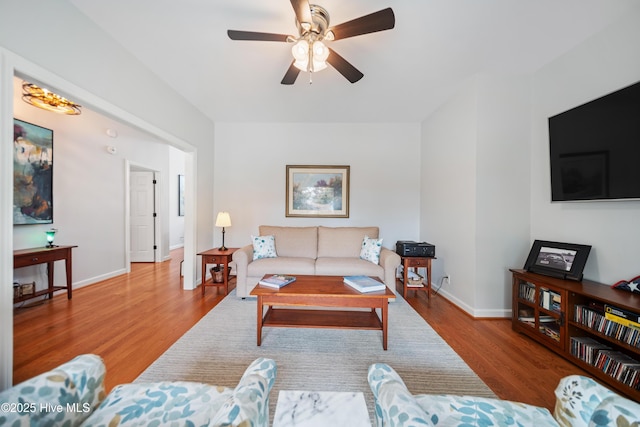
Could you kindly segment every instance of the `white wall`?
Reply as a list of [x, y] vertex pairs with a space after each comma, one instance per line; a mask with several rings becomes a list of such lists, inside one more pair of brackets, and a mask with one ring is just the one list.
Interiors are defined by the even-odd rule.
[[[12, 85], [11, 78], [15, 72], [27, 74], [59, 90], [65, 95], [98, 112], [106, 112], [188, 152], [185, 163], [187, 171], [196, 177], [187, 185], [187, 216], [185, 220], [185, 288], [192, 288], [196, 283], [197, 272], [195, 252], [212, 246], [213, 212], [212, 171], [214, 124], [97, 27], [69, 3], [44, 0], [0, 0], [0, 117], [3, 160], [11, 157]], [[0, 390], [11, 384], [12, 360], [12, 289], [6, 285], [0, 292], [0, 311], [3, 315], [0, 330]], [[0, 211], [0, 282], [10, 284], [12, 277], [13, 226], [9, 208]], [[0, 170], [2, 188], [2, 206], [10, 205], [12, 175], [10, 167]], [[24, 17], [29, 16], [29, 31], [24, 31]]]
[[[168, 218], [169, 146], [148, 135], [86, 109], [78, 116], [67, 116], [55, 114], [29, 105], [20, 99], [22, 79], [14, 78], [14, 112], [15, 118], [53, 130], [54, 138], [53, 196], [54, 216], [52, 224], [14, 226], [13, 247], [19, 249], [45, 246], [44, 231], [56, 227], [55, 244], [79, 246], [73, 250], [73, 281], [76, 288], [126, 272], [125, 209], [127, 192], [125, 159], [139, 166], [158, 171], [159, 193], [159, 218]], [[46, 288], [46, 264], [14, 270], [14, 277], [23, 283], [36, 279], [37, 289]], [[158, 221], [161, 228], [161, 240], [158, 244], [163, 259], [168, 256], [169, 222]], [[55, 269], [55, 283], [64, 282], [64, 266]], [[118, 131], [118, 138], [107, 137], [106, 128]], [[118, 150], [114, 155], [107, 152], [106, 146], [113, 146]]]
[[[297, 226], [315, 225], [338, 226], [379, 226], [384, 247], [394, 247], [397, 240], [419, 238], [419, 161], [419, 124], [353, 124], [281, 123], [273, 124], [251, 123], [217, 123], [216, 128], [215, 178], [214, 187], [214, 211], [230, 211], [233, 226], [226, 229], [225, 244], [229, 247], [239, 247], [250, 243], [250, 236], [258, 234], [258, 226], [263, 224]], [[289, 165], [350, 165], [350, 217], [345, 219], [329, 218], [285, 218], [285, 167]], [[221, 229], [215, 229], [215, 246], [221, 245]]]
[[532, 212], [531, 238], [592, 245], [592, 249], [584, 271], [585, 277], [605, 284], [612, 284], [620, 280], [628, 280], [640, 274], [640, 201], [578, 202], [551, 203], [547, 118], [626, 86], [640, 80], [640, 56], [639, 52], [640, 32], [640, 7], [630, 14], [600, 34], [543, 68], [535, 75], [532, 126], [533, 139], [531, 204]]
[[520, 267], [519, 257], [526, 250], [529, 229], [528, 204], [529, 98], [529, 79], [524, 76], [483, 76], [475, 76], [461, 88], [458, 93], [422, 124], [421, 239], [435, 244], [437, 260], [433, 262], [432, 280], [439, 287], [445, 274], [451, 277], [450, 284], [444, 285], [440, 292], [468, 312], [477, 317], [508, 316], [511, 303], [510, 281], [507, 269], [511, 267]]
[[454, 295], [459, 305], [473, 308], [475, 301], [475, 278], [476, 252], [475, 245], [476, 223], [476, 160], [478, 116], [476, 83], [474, 79], [422, 124], [421, 173], [420, 240], [435, 244], [437, 260], [432, 262], [432, 281], [440, 285], [442, 275], [450, 274], [452, 279], [450, 285], [442, 289], [451, 299]]
[[522, 268], [533, 239], [553, 240], [593, 245], [593, 249], [586, 266], [585, 277], [607, 285], [637, 276], [640, 256], [640, 201], [557, 203], [550, 203], [549, 156], [547, 118], [640, 80], [640, 58], [637, 47], [640, 36], [640, 7], [600, 34], [585, 42], [530, 76], [477, 76], [460, 89], [458, 93], [422, 123], [421, 239], [437, 244], [433, 275], [437, 286], [444, 274], [451, 274], [451, 285], [445, 285], [440, 292], [470, 313], [477, 316], [509, 315], [511, 305], [508, 267]]

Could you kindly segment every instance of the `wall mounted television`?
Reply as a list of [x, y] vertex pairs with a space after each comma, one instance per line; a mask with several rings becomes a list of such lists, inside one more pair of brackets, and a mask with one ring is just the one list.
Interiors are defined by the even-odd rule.
[[640, 180], [638, 176], [638, 166], [640, 159], [640, 82], [629, 86], [554, 116], [548, 119], [550, 146], [551, 185], [552, 201], [611, 200], [636, 199], [640, 200]]

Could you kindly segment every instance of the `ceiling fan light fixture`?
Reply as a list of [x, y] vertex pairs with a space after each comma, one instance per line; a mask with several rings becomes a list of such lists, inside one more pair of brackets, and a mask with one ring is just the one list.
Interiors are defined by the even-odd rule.
[[325, 69], [329, 64], [351, 83], [357, 83], [364, 75], [344, 58], [323, 43], [335, 41], [391, 29], [395, 28], [395, 16], [393, 10], [389, 7], [351, 20], [331, 27], [329, 14], [325, 8], [315, 4], [310, 4], [308, 0], [290, 0], [295, 13], [295, 23], [298, 30], [297, 35], [291, 35], [250, 31], [227, 30], [227, 34], [231, 40], [265, 41], [287, 42], [292, 44], [291, 51], [294, 58], [280, 83], [284, 85], [293, 85], [301, 70], [310, 73], [309, 78], [311, 83], [311, 74]]
[[320, 41], [311, 41], [304, 39], [300, 39], [292, 48], [292, 53], [295, 60], [294, 66], [302, 71], [311, 72], [321, 71], [327, 67], [327, 63], [326, 62], [329, 55], [329, 49]]
[[294, 65], [299, 69], [303, 71], [307, 71], [308, 67], [309, 59], [309, 44], [306, 40], [302, 39], [295, 43], [292, 47], [292, 54], [295, 60]]

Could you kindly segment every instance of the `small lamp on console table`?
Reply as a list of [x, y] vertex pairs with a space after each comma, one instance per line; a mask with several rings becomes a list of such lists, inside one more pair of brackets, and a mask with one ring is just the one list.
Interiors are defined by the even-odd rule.
[[228, 212], [219, 212], [217, 216], [215, 226], [218, 227], [222, 227], [222, 246], [218, 249], [222, 251], [224, 251], [228, 250], [227, 249], [224, 243], [225, 231], [225, 227], [229, 227], [232, 225], [231, 222], [230, 216]]
[[54, 246], [53, 241], [54, 243], [55, 232], [56, 234], [57, 229], [53, 228], [50, 229], [45, 231], [47, 243], [47, 248], [53, 248]]

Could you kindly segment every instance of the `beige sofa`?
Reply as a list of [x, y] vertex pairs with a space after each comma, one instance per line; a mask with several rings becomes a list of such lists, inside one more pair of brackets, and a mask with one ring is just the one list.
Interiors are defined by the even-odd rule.
[[239, 297], [247, 297], [260, 279], [266, 274], [317, 275], [366, 275], [380, 278], [391, 290], [395, 291], [395, 272], [401, 261], [400, 256], [385, 247], [381, 248], [379, 265], [359, 258], [364, 237], [379, 238], [379, 227], [326, 227], [322, 226], [300, 227], [266, 226], [259, 226], [259, 236], [274, 235], [277, 257], [253, 260], [253, 245], [244, 246], [233, 254], [233, 260], [236, 264], [237, 282], [236, 292]]

